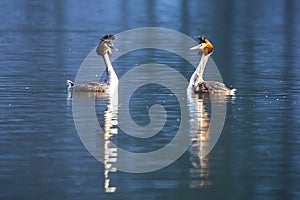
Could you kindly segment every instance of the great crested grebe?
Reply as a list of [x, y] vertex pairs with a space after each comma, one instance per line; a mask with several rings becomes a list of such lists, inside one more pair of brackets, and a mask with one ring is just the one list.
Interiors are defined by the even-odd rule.
[[213, 52], [213, 46], [207, 38], [203, 36], [198, 36], [199, 41], [200, 41], [198, 45], [194, 47], [190, 48], [190, 50], [195, 50], [199, 49], [198, 54], [201, 55], [201, 59], [199, 63], [197, 68], [190, 79], [188, 90], [194, 90], [195, 93], [203, 93], [214, 94], [227, 95], [231, 96], [235, 94], [236, 89], [230, 89], [225, 86], [225, 84], [219, 82], [213, 81], [204, 81], [203, 78], [203, 73], [207, 62], [210, 56]]
[[90, 92], [99, 92], [104, 93], [108, 92], [109, 88], [114, 87], [118, 85], [118, 78], [116, 74], [110, 61], [109, 57], [112, 53], [112, 49], [113, 49], [117, 51], [119, 50], [115, 48], [113, 44], [113, 40], [117, 38], [113, 35], [106, 35], [101, 38], [96, 50], [97, 54], [101, 56], [102, 56], [103, 59], [106, 66], [106, 72], [108, 77], [108, 81], [103, 83], [98, 81], [89, 82], [83, 83], [77, 85], [72, 81], [67, 79], [68, 89], [73, 89], [77, 91]]

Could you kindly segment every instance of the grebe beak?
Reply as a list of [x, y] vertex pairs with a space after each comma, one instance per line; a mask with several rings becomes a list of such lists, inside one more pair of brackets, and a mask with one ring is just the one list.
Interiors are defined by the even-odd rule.
[[114, 47], [115, 46], [111, 43], [107, 45], [110, 47], [110, 48], [116, 50], [114, 51], [118, 51], [118, 49]]
[[201, 48], [201, 44], [195, 46], [190, 48], [190, 50], [196, 50]]

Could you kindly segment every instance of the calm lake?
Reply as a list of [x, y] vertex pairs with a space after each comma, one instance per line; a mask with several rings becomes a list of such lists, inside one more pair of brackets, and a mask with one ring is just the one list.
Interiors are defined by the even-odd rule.
[[[299, 41], [300, 31], [300, 1], [223, 1], [183, 0], [141, 1], [135, 0], [113, 1], [68, 1], [2, 0], [0, 4], [0, 109], [0, 199], [176, 199], [251, 199], [255, 200], [278, 199], [300, 199], [300, 136], [298, 131], [300, 122], [300, 45]], [[149, 114], [153, 105], [160, 104], [165, 109], [151, 114], [158, 122], [166, 120], [161, 130], [155, 130], [158, 134], [148, 138], [136, 138], [127, 134], [117, 124], [125, 126], [128, 122], [110, 109], [111, 99], [95, 95], [79, 94], [76, 99], [86, 103], [94, 102], [98, 126], [104, 128], [104, 133], [89, 134], [98, 128], [90, 124], [90, 120], [82, 121], [86, 135], [78, 134], [74, 111], [75, 96], [67, 90], [66, 79], [74, 80], [83, 61], [98, 43], [101, 36], [108, 34], [117, 34], [134, 28], [157, 27], [170, 29], [184, 34], [196, 40], [198, 35], [206, 35], [214, 45], [214, 52], [211, 57], [216, 64], [226, 86], [237, 88], [236, 97], [229, 99], [213, 99], [196, 96], [189, 99], [186, 94], [185, 86], [178, 81], [177, 77], [161, 69], [152, 74], [162, 80], [169, 80], [173, 88], [183, 88], [179, 98], [168, 88], [157, 83], [147, 84], [134, 91], [129, 102], [129, 114], [138, 127], [147, 126], [151, 121]], [[149, 164], [125, 158], [119, 150], [115, 151], [115, 145], [130, 152], [153, 152], [163, 147], [175, 138], [185, 112], [189, 114], [189, 124], [183, 133], [190, 137], [191, 145], [179, 158], [165, 167], [144, 173], [129, 173], [117, 169], [120, 164], [134, 170]], [[119, 79], [138, 66], [149, 63], [157, 63], [169, 66], [188, 81], [195, 68], [186, 60], [173, 53], [157, 49], [146, 48], [129, 52], [116, 59], [113, 64]], [[218, 140], [208, 155], [202, 155], [207, 143], [211, 138], [208, 128], [212, 121], [213, 105], [225, 106], [224, 125]], [[120, 37], [115, 42], [115, 46], [120, 49], [134, 46], [142, 35], [135, 35], [137, 39]], [[159, 42], [172, 46], [178, 40], [167, 34], [160, 37]], [[95, 154], [108, 161], [103, 164], [90, 153], [83, 139], [85, 135]], [[188, 51], [189, 46], [183, 43], [179, 52], [187, 52], [187, 56], [200, 60], [195, 51]], [[144, 80], [150, 77], [145, 74], [129, 81]], [[165, 161], [157, 159], [154, 166], [160, 166]], [[78, 110], [83, 113], [88, 107], [83, 106]], [[125, 108], [119, 105], [119, 115]], [[183, 98], [185, 105], [178, 105]], [[167, 118], [160, 118], [166, 112]], [[94, 76], [101, 77], [101, 73]]]

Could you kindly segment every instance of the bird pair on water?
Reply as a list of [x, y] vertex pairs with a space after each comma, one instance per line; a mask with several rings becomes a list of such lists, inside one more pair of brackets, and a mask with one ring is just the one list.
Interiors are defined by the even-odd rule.
[[[207, 62], [210, 56], [213, 52], [213, 46], [207, 38], [203, 36], [198, 36], [199, 42], [197, 46], [190, 48], [190, 50], [198, 50], [198, 54], [201, 55], [201, 59], [195, 71], [190, 79], [188, 90], [194, 91], [196, 93], [204, 93], [213, 94], [226, 95], [233, 96], [236, 90], [227, 88], [224, 84], [219, 82], [213, 81], [204, 81], [203, 77], [203, 73]], [[69, 89], [75, 89], [76, 91], [97, 92], [105, 93], [109, 91], [109, 89], [114, 87], [118, 85], [118, 78], [116, 74], [108, 56], [112, 54], [112, 50], [119, 51], [114, 47], [113, 42], [116, 38], [114, 35], [106, 35], [101, 38], [96, 50], [97, 54], [102, 57], [106, 66], [106, 72], [109, 79], [106, 83], [96, 82], [89, 82], [76, 85], [71, 80], [67, 80], [68, 86], [69, 84]]]

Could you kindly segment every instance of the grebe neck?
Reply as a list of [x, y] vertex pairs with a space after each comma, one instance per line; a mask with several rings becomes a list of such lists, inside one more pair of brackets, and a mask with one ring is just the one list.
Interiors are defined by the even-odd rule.
[[201, 57], [201, 59], [195, 71], [190, 79], [189, 88], [192, 87], [193, 87], [199, 84], [199, 83], [203, 83], [204, 82], [203, 75], [205, 68], [206, 65], [209, 58], [210, 54], [206, 54], [205, 56], [204, 52]]
[[116, 74], [111, 63], [110, 58], [109, 60], [109, 56], [106, 52], [103, 56], [104, 64], [105, 62], [107, 72], [109, 77], [109, 83], [118, 81], [117, 75]]
[[203, 75], [207, 62], [210, 56], [210, 54], [204, 55], [206, 54], [202, 54], [201, 60], [200, 61], [197, 67], [196, 72], [195, 83], [199, 83], [204, 82]]

